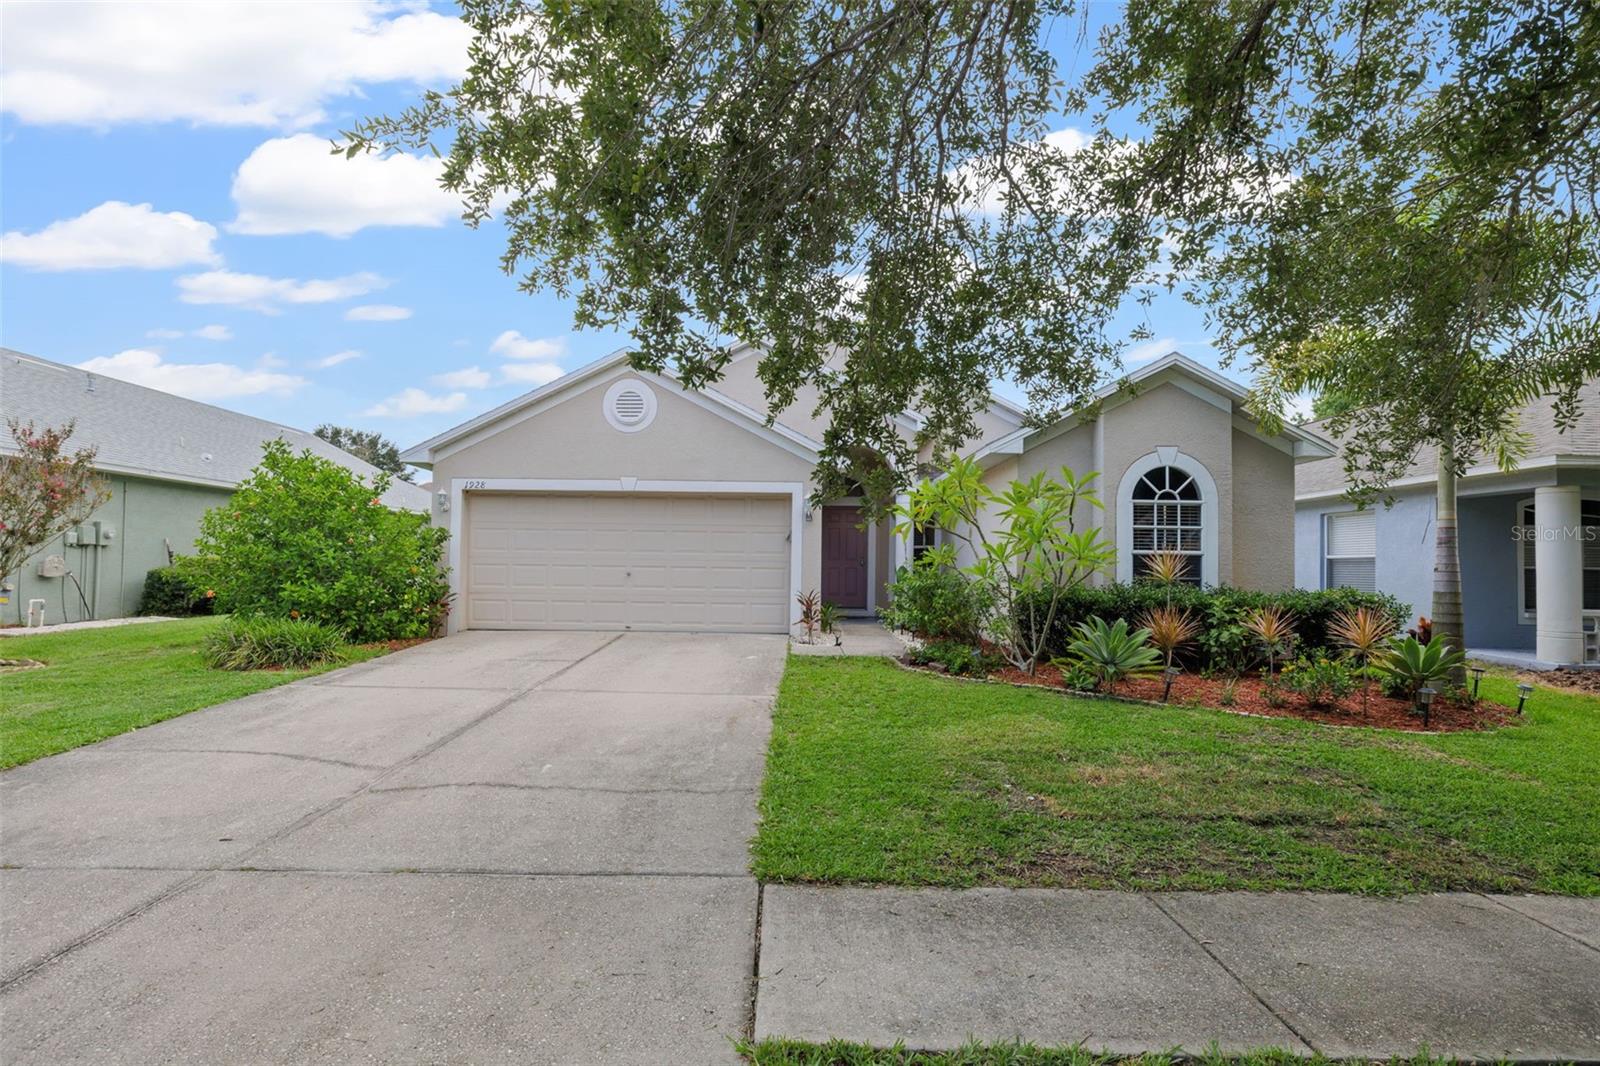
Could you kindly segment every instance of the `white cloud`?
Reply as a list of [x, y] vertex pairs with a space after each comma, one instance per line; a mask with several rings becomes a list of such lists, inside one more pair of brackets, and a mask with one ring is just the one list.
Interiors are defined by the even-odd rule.
[[414, 387], [409, 387], [366, 409], [362, 414], [369, 417], [412, 417], [429, 414], [454, 412], [462, 408], [468, 401], [464, 392], [454, 392], [442, 395], [434, 395]]
[[379, 304], [355, 306], [346, 311], [343, 317], [349, 321], [396, 321], [410, 318], [413, 313], [410, 308], [393, 305]]
[[566, 338], [526, 338], [518, 330], [506, 330], [491, 343], [490, 351], [509, 359], [550, 361], [561, 358], [565, 354]]
[[193, 264], [218, 264], [222, 261], [211, 245], [218, 235], [214, 226], [181, 212], [156, 212], [149, 203], [135, 205], [120, 201], [107, 201], [77, 217], [53, 222], [33, 234], [12, 231], [0, 236], [0, 259], [34, 270], [55, 271], [122, 268], [163, 269]]
[[1122, 363], [1131, 366], [1146, 363], [1154, 359], [1188, 348], [1196, 348], [1209, 349], [1211, 343], [1210, 339], [1194, 340], [1182, 340], [1171, 337], [1165, 337], [1136, 344], [1122, 354]]
[[431, 380], [433, 384], [450, 389], [483, 389], [490, 385], [492, 378], [490, 373], [475, 365], [470, 367], [433, 376]]
[[243, 161], [233, 179], [232, 192], [238, 215], [227, 229], [241, 234], [274, 235], [314, 232], [342, 238], [370, 226], [439, 226], [462, 213], [459, 198], [439, 187], [444, 160], [430, 156], [361, 154], [349, 159], [331, 153], [328, 140], [307, 133], [264, 141]]
[[193, 335], [198, 338], [216, 341], [224, 341], [232, 339], [232, 332], [228, 326], [219, 324], [209, 324], [201, 327], [193, 331]]
[[456, 79], [465, 71], [470, 29], [461, 20], [411, 4], [378, 0], [281, 3], [276, 0], [217, 0], [189, 3], [131, 0], [113, 3], [56, 1], [6, 4], [4, 49], [0, 61], [0, 99], [5, 109], [27, 123], [104, 126], [120, 122], [184, 121], [196, 124], [302, 127], [323, 120], [325, 100], [359, 95], [362, 84], [397, 82], [433, 84]]
[[286, 360], [278, 356], [273, 352], [267, 352], [262, 355], [258, 361], [258, 367], [266, 369], [276, 369], [285, 367], [288, 365]]
[[532, 384], [537, 386], [546, 384], [560, 377], [565, 371], [557, 364], [542, 362], [506, 364], [501, 367], [503, 381], [509, 383]]
[[183, 364], [166, 362], [158, 352], [142, 349], [128, 349], [110, 356], [94, 358], [76, 365], [85, 370], [193, 399], [208, 400], [270, 393], [282, 395], [291, 394], [306, 383], [302, 377], [274, 372], [265, 367], [249, 369], [226, 363]]
[[334, 367], [346, 362], [361, 358], [362, 354], [359, 350], [343, 350], [317, 360], [313, 365], [317, 368], [324, 369]]
[[381, 288], [388, 283], [380, 275], [364, 272], [331, 279], [312, 279], [304, 281], [218, 270], [199, 274], [182, 276], [177, 279], [181, 300], [186, 303], [235, 305], [267, 313], [277, 313], [279, 304], [323, 303], [349, 299]]

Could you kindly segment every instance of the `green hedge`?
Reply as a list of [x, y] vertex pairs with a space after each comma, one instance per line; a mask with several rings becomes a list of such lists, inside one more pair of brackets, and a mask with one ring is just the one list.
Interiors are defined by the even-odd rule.
[[[1399, 629], [1412, 620], [1410, 606], [1386, 594], [1366, 593], [1346, 588], [1326, 590], [1288, 590], [1280, 592], [1259, 592], [1223, 586], [1203, 589], [1182, 584], [1170, 590], [1171, 603], [1191, 610], [1202, 625], [1202, 639], [1179, 655], [1186, 669], [1247, 669], [1254, 665], [1256, 650], [1241, 622], [1247, 611], [1274, 603], [1289, 612], [1295, 622], [1297, 651], [1336, 647], [1327, 630], [1336, 612], [1364, 606], [1384, 611]], [[1124, 617], [1132, 627], [1139, 624], [1145, 612], [1168, 601], [1169, 590], [1151, 582], [1080, 588], [1063, 597], [1046, 643], [1046, 657], [1062, 656], [1075, 626], [1096, 615], [1111, 623]]]
[[181, 558], [175, 564], [151, 570], [147, 573], [138, 608], [138, 614], [148, 616], [176, 616], [210, 615], [214, 612], [215, 595], [208, 595], [203, 579]]

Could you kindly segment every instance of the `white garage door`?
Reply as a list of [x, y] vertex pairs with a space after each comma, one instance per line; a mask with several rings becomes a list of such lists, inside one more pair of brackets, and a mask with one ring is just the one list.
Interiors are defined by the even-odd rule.
[[469, 629], [568, 628], [788, 632], [790, 591], [790, 508], [788, 498], [617, 494], [470, 494], [468, 500], [464, 622]]

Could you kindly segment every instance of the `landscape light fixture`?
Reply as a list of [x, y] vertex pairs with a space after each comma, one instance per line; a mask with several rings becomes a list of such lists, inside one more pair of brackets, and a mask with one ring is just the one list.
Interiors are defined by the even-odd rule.
[[1473, 682], [1472, 695], [1475, 702], [1479, 698], [1479, 686], [1486, 669], [1482, 667], [1475, 667], [1470, 670], [1473, 676]]
[[1527, 683], [1520, 683], [1517, 687], [1519, 698], [1517, 708], [1517, 715], [1522, 715], [1524, 711], [1524, 706], [1527, 699], [1532, 692], [1533, 686]]
[[1163, 702], [1167, 702], [1169, 698], [1171, 689], [1176, 679], [1182, 672], [1181, 668], [1177, 666], [1168, 666], [1164, 671], [1164, 681]]
[[1423, 687], [1418, 694], [1418, 698], [1422, 711], [1424, 728], [1430, 728], [1430, 708], [1437, 691], [1430, 687]]

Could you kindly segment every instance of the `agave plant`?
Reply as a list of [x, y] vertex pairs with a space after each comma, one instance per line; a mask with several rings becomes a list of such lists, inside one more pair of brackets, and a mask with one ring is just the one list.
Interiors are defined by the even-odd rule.
[[1336, 612], [1330, 624], [1329, 632], [1359, 662], [1361, 669], [1361, 690], [1363, 715], [1368, 715], [1370, 679], [1367, 667], [1394, 634], [1396, 626], [1385, 613], [1369, 607], [1359, 607], [1353, 610]]
[[1194, 641], [1200, 633], [1200, 626], [1188, 610], [1169, 606], [1150, 609], [1143, 618], [1144, 628], [1150, 632], [1150, 642], [1160, 649], [1166, 668], [1171, 669], [1176, 650]]
[[1452, 671], [1464, 664], [1465, 654], [1440, 641], [1431, 641], [1425, 644], [1410, 636], [1392, 640], [1386, 652], [1378, 663], [1378, 667], [1394, 686], [1406, 690], [1414, 700], [1421, 689], [1447, 678]]
[[1130, 632], [1126, 620], [1120, 618], [1110, 626], [1101, 617], [1095, 616], [1075, 627], [1077, 637], [1066, 646], [1070, 657], [1057, 665], [1067, 669], [1080, 667], [1092, 673], [1108, 693], [1114, 693], [1116, 684], [1122, 680], [1151, 673], [1161, 661], [1158, 651], [1150, 645], [1150, 631], [1143, 628]]
[[1273, 678], [1278, 658], [1289, 654], [1296, 636], [1292, 616], [1278, 605], [1268, 605], [1251, 610], [1243, 619], [1244, 626], [1256, 639], [1266, 653], [1269, 681]]

